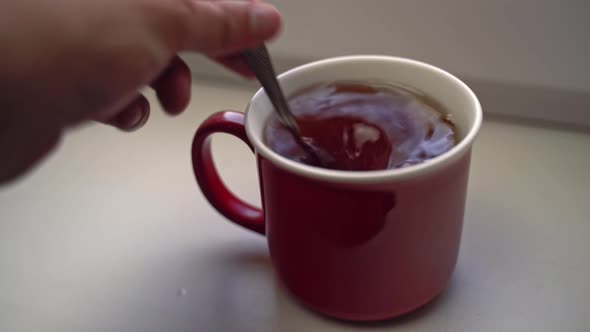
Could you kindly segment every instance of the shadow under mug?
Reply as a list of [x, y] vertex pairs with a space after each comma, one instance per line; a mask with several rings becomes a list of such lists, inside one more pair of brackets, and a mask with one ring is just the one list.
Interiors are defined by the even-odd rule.
[[[263, 128], [274, 109], [262, 89], [255, 94], [244, 113], [220, 112], [209, 117], [196, 132], [192, 148], [193, 165], [198, 183], [204, 195], [218, 211], [233, 222], [267, 237], [272, 264], [280, 279], [297, 300], [317, 312], [340, 319], [360, 321], [382, 320], [398, 316], [422, 306], [438, 295], [448, 283], [458, 257], [466, 198], [471, 149], [482, 122], [481, 107], [474, 93], [459, 79], [436, 67], [408, 59], [383, 56], [348, 56], [314, 62], [291, 70], [278, 77], [287, 95], [319, 82], [344, 80], [388, 82], [412, 87], [436, 99], [450, 114], [457, 128], [460, 141], [451, 151], [421, 164], [401, 169], [360, 172], [333, 171], [300, 164], [274, 153], [263, 142]], [[238, 198], [225, 187], [215, 168], [209, 139], [213, 133], [225, 133], [238, 137], [256, 153], [262, 199], [262, 209], [251, 205]]]

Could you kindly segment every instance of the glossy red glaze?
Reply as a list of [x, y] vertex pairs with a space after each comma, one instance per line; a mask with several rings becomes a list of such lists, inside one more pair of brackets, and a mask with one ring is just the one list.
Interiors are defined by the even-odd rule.
[[453, 271], [458, 254], [463, 218], [469, 160], [469, 155], [450, 167], [428, 177], [403, 183], [394, 183], [376, 190], [342, 187], [310, 180], [286, 172], [263, 158], [258, 157], [267, 225], [267, 233], [273, 265], [286, 286], [305, 304], [324, 314], [347, 320], [380, 320], [404, 314], [428, 302], [443, 290]]
[[[458, 256], [467, 186], [470, 152], [456, 161], [425, 176], [399, 182], [365, 186], [332, 183], [309, 179], [286, 171], [259, 155], [257, 159], [269, 247], [273, 265], [284, 284], [302, 303], [323, 314], [346, 320], [378, 320], [390, 318], [406, 313], [427, 303], [442, 291], [450, 278]], [[213, 168], [206, 136], [217, 131], [233, 134], [247, 142], [239, 113], [220, 113], [208, 119], [198, 131], [193, 148], [193, 158], [198, 181], [205, 195], [222, 214], [241, 225], [260, 232], [263, 219], [258, 210], [240, 201], [224, 188]]]
[[238, 198], [226, 188], [216, 170], [211, 152], [210, 134], [219, 133], [223, 133], [230, 134], [240, 139], [253, 149], [247, 137], [244, 125], [244, 117], [243, 113], [229, 111], [217, 113], [208, 118], [199, 128], [194, 138], [192, 148], [192, 157], [193, 165], [197, 181], [205, 196], [214, 207], [222, 214], [229, 219], [246, 228], [252, 230], [261, 234], [265, 234], [265, 229], [264, 218], [262, 210], [245, 202]]

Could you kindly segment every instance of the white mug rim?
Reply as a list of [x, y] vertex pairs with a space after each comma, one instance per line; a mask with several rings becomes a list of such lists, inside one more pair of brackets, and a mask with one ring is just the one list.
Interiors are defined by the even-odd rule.
[[353, 55], [328, 58], [308, 63], [290, 70], [278, 76], [279, 80], [316, 67], [335, 62], [347, 62], [353, 60], [367, 60], [392, 61], [413, 66], [418, 66], [446, 77], [451, 84], [456, 84], [468, 94], [474, 107], [475, 118], [472, 125], [459, 143], [450, 150], [439, 156], [428, 160], [423, 163], [402, 168], [373, 171], [343, 171], [320, 168], [295, 162], [272, 151], [254, 131], [249, 121], [250, 117], [248, 115], [255, 100], [265, 94], [264, 89], [259, 89], [251, 99], [245, 111], [245, 123], [247, 135], [256, 152], [273, 164], [287, 171], [307, 178], [335, 183], [350, 184], [368, 184], [387, 183], [406, 180], [431, 173], [450, 164], [468, 152], [477, 136], [482, 124], [483, 117], [481, 105], [476, 95], [465, 83], [455, 76], [442, 69], [426, 63], [408, 58], [378, 55]]

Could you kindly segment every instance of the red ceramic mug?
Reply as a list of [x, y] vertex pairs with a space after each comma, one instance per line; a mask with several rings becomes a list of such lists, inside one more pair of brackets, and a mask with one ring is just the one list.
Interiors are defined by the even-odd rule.
[[[263, 129], [273, 110], [265, 93], [259, 90], [249, 104], [244, 114], [236, 112], [221, 112], [210, 117], [198, 129], [192, 147], [193, 164], [197, 180], [205, 196], [218, 211], [232, 221], [267, 237], [273, 266], [283, 283], [300, 302], [321, 313], [340, 319], [361, 321], [387, 319], [406, 313], [427, 303], [444, 289], [453, 271], [459, 251], [472, 145], [481, 125], [482, 111], [476, 96], [463, 82], [445, 71], [423, 63], [407, 59], [381, 56], [351, 56], [324, 60], [305, 65], [281, 75], [279, 79], [287, 95], [318, 82], [344, 80], [384, 81], [413, 87], [433, 97], [450, 112], [461, 140], [451, 151], [429, 161], [402, 169], [360, 172], [349, 172], [320, 169], [291, 161], [271, 151], [262, 141]], [[214, 132], [232, 134], [245, 142], [256, 155], [262, 196], [262, 208], [255, 207], [234, 196], [223, 184], [214, 166], [209, 139]]]

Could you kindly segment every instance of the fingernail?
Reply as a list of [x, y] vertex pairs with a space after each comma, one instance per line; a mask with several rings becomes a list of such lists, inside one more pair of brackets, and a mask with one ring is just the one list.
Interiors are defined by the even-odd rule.
[[129, 130], [134, 130], [140, 127], [145, 117], [145, 112], [144, 108], [140, 107], [139, 110], [140, 111], [136, 111], [132, 118], [132, 121], [130, 121], [130, 125]]
[[139, 122], [136, 124], [136, 128], [140, 128], [144, 126], [147, 122], [149, 118], [149, 104], [146, 103], [141, 109], [141, 114]]
[[128, 131], [134, 131], [142, 127], [146, 123], [148, 118], [147, 115], [147, 108], [141, 104], [136, 106], [138, 109], [134, 110], [128, 118], [123, 120], [125, 122], [123, 130]]
[[253, 6], [250, 14], [252, 34], [259, 36], [269, 36], [273, 34], [277, 29], [278, 24], [280, 16], [275, 8], [269, 5], [265, 4], [257, 4]]

